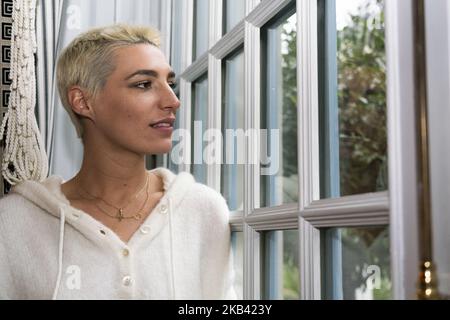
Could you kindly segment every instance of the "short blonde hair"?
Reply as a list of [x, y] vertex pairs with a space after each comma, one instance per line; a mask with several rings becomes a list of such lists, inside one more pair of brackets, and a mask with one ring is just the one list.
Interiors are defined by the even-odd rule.
[[58, 60], [57, 67], [57, 82], [59, 94], [64, 107], [69, 114], [72, 121], [75, 126], [79, 139], [83, 134], [83, 128], [78, 115], [74, 113], [68, 99], [68, 91], [70, 87], [77, 85], [87, 90], [93, 98], [105, 84], [108, 77], [114, 70], [113, 56], [115, 49], [136, 44], [147, 43], [160, 48], [160, 38], [158, 30], [143, 26], [134, 26], [122, 24], [116, 24], [110, 26], [95, 28], [79, 35], [63, 50]]

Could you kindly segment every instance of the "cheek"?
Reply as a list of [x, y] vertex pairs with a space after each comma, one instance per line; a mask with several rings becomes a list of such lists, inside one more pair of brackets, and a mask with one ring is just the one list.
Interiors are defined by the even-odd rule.
[[143, 121], [145, 117], [145, 109], [140, 101], [134, 97], [125, 98], [120, 96], [113, 102], [111, 101], [110, 105], [111, 117], [114, 118], [113, 122], [122, 122], [139, 121]]
[[117, 110], [115, 121], [118, 129], [125, 135], [129, 137], [133, 136], [136, 138], [139, 136], [146, 136], [152, 132], [149, 127], [149, 124], [154, 120], [160, 117], [156, 112], [155, 102], [148, 98], [147, 99], [135, 97], [126, 101], [122, 101], [119, 110]]
[[101, 126], [108, 131], [112, 129], [124, 135], [129, 136], [136, 133], [143, 134], [142, 130], [148, 127], [148, 125], [156, 118], [160, 119], [157, 110], [157, 102], [151, 94], [143, 94], [141, 93], [133, 94], [121, 92], [117, 92], [102, 100], [101, 113]]

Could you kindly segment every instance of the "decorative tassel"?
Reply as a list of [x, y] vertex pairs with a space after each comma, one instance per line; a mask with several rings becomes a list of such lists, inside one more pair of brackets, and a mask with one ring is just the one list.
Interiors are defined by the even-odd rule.
[[34, 113], [36, 102], [35, 54], [37, 49], [35, 29], [36, 7], [36, 0], [14, 0], [11, 52], [11, 71], [10, 76], [12, 81], [10, 98], [7, 112], [0, 127], [0, 140], [5, 139], [4, 156], [1, 163], [3, 177], [12, 185], [28, 180], [41, 181], [47, 177], [48, 171], [48, 160]]

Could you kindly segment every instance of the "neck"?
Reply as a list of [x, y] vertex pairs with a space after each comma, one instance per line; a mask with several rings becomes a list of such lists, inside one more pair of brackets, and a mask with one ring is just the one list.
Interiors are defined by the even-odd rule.
[[[135, 193], [145, 184], [147, 177], [147, 171], [145, 167], [145, 155], [141, 155], [127, 151], [123, 149], [102, 146], [99, 144], [89, 143], [85, 145], [84, 155], [81, 169], [74, 179], [79, 188], [86, 193], [118, 203], [125, 201], [131, 195]], [[150, 176], [149, 181], [149, 185], [153, 182]]]

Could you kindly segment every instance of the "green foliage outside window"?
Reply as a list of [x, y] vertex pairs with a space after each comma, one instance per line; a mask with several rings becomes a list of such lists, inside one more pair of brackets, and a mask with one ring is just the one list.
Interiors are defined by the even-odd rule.
[[283, 176], [288, 178], [293, 175], [297, 175], [297, 153], [297, 82], [297, 51], [296, 47], [297, 43], [297, 32], [295, 27], [291, 31], [284, 26], [282, 37], [283, 41], [287, 46], [287, 50], [282, 54], [283, 94], [282, 136], [283, 142]]
[[[338, 32], [337, 36], [338, 54], [338, 85], [340, 148], [340, 181], [341, 195], [359, 194], [387, 190], [387, 181], [386, 84], [385, 34], [384, 25], [384, 0], [371, 0], [362, 5], [355, 14], [351, 14], [351, 23]], [[380, 9], [374, 10], [374, 3]]]

